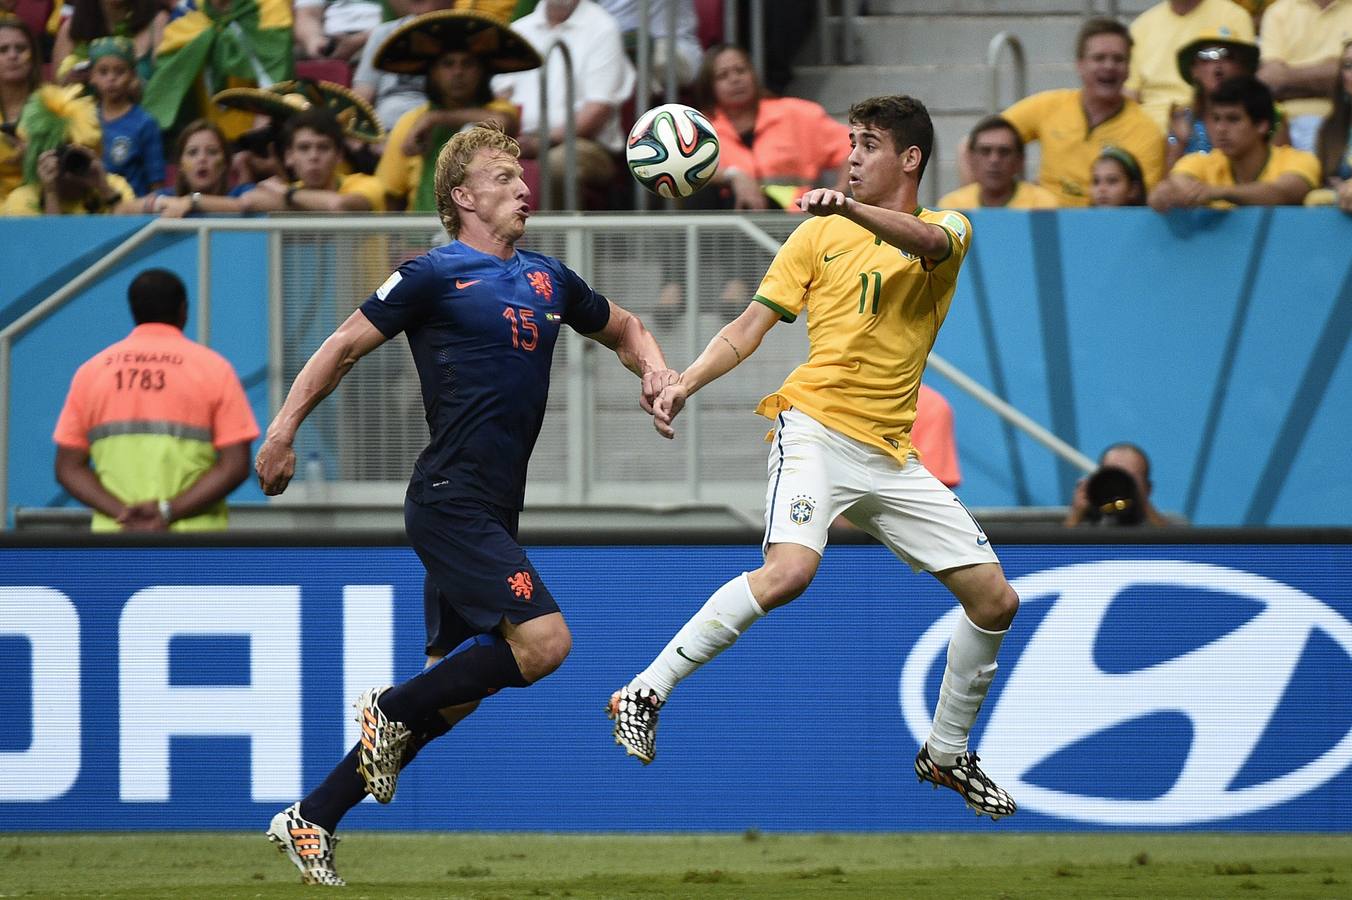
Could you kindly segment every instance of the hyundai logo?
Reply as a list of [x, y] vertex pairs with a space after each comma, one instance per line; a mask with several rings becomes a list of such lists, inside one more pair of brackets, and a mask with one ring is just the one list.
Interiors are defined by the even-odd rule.
[[[1308, 641], [1319, 632], [1352, 659], [1352, 623], [1314, 597], [1283, 583], [1248, 572], [1203, 563], [1152, 560], [1087, 562], [1033, 573], [1012, 582], [1025, 603], [1050, 601], [1053, 605], [1016, 659], [1001, 658], [1003, 686], [981, 735], [982, 764], [1028, 809], [1063, 818], [1098, 824], [1172, 826], [1211, 822], [1268, 809], [1314, 790], [1343, 772], [1352, 762], [1352, 728], [1316, 758], [1274, 759], [1278, 773], [1256, 784], [1238, 778], [1278, 711]], [[1155, 797], [1126, 799], [1054, 789], [1025, 780], [1030, 772], [1062, 749], [1154, 713], [1179, 714], [1191, 724], [1191, 743], [1183, 749], [1177, 777]], [[1187, 591], [1186, 602], [1204, 605], [1207, 597], [1247, 601], [1260, 610], [1250, 619], [1193, 650], [1125, 672], [1105, 672], [1094, 659], [1095, 643], [1111, 606], [1172, 588]], [[926, 678], [947, 646], [959, 608], [937, 620], [920, 638], [905, 661], [900, 680], [900, 706], [906, 725], [919, 742], [928, 736], [932, 712], [926, 700]], [[1142, 770], [1158, 762], [1148, 748], [1134, 756]], [[1098, 771], [1098, 779], [1134, 778], [1132, 771]], [[1133, 646], [1151, 647], [1151, 634], [1132, 634]]]

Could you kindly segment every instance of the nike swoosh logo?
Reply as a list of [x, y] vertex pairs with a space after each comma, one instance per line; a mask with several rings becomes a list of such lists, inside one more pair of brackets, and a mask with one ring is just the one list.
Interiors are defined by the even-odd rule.
[[697, 664], [703, 664], [704, 661], [696, 660], [690, 657], [683, 652], [683, 646], [678, 646], [676, 650], [677, 654], [682, 657], [688, 660]]
[[474, 285], [480, 283], [482, 279], [466, 280], [468, 281], [457, 279], [455, 283], [455, 289], [462, 290]]
[[833, 255], [828, 254], [824, 253], [823, 258], [823, 262], [824, 264], [828, 263], [837, 258], [843, 255], [849, 251], [841, 251]]

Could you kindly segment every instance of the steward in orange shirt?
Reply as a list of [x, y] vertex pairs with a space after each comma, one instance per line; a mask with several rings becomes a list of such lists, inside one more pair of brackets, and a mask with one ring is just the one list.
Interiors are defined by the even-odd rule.
[[135, 326], [130, 335], [84, 363], [75, 374], [55, 430], [57, 480], [73, 497], [94, 509], [93, 530], [207, 530], [227, 527], [225, 497], [249, 475], [250, 443], [260, 433], [239, 379], [228, 361], [215, 352], [187, 338], [181, 331], [187, 319], [187, 296], [182, 281], [169, 270], [150, 269], [135, 277], [128, 291]]

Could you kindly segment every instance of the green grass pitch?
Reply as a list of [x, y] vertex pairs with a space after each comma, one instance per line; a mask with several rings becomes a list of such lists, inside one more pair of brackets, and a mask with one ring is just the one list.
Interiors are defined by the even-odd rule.
[[[350, 833], [337, 849], [336, 862], [350, 887], [339, 895], [352, 898], [888, 898], [923, 897], [998, 898], [1322, 898], [1352, 896], [1352, 835], [1148, 833], [1012, 834], [760, 834], [615, 835]], [[301, 886], [297, 872], [262, 836], [233, 832], [53, 834], [0, 834], [0, 898], [309, 898], [330, 889]]]

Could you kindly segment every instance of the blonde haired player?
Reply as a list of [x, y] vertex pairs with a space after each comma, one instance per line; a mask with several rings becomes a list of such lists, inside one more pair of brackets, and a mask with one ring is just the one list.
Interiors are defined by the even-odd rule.
[[616, 742], [646, 764], [654, 758], [658, 714], [678, 682], [725, 650], [762, 615], [802, 595], [816, 574], [832, 519], [842, 513], [915, 569], [932, 572], [955, 596], [965, 611], [952, 635], [932, 732], [914, 760], [918, 778], [956, 790], [976, 813], [996, 819], [1015, 812], [1015, 801], [983, 772], [966, 742], [997, 667], [998, 648], [1020, 604], [981, 528], [953, 493], [926, 470], [913, 453], [909, 435], [928, 354], [949, 309], [959, 271], [971, 241], [971, 224], [959, 213], [922, 209], [916, 192], [934, 141], [931, 119], [922, 103], [906, 96], [886, 96], [863, 101], [850, 108], [849, 196], [826, 188], [807, 192], [799, 206], [812, 215], [784, 243], [746, 311], [719, 332], [700, 355], [654, 403], [654, 425], [665, 437], [674, 437], [673, 421], [690, 395], [747, 359], [773, 325], [808, 312], [809, 357], [756, 411], [775, 420], [769, 464], [763, 566], [720, 587], [643, 672], [609, 699]]

